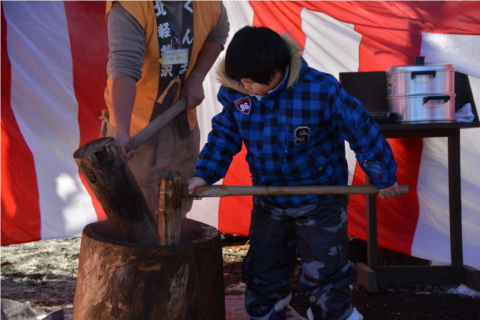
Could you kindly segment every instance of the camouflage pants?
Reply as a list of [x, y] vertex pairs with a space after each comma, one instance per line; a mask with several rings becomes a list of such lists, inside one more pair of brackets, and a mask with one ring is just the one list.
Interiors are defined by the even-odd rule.
[[293, 208], [282, 209], [255, 199], [252, 214], [250, 234], [250, 249], [243, 263], [243, 280], [247, 286], [245, 297], [246, 310], [252, 318], [261, 319], [270, 313], [276, 303], [289, 296], [291, 282], [298, 254], [301, 259], [300, 282], [301, 289], [310, 299], [312, 312], [316, 319], [346, 319], [352, 312], [350, 284], [356, 281], [357, 273], [354, 266], [347, 258], [348, 235], [347, 230], [347, 212], [348, 198], [344, 196], [331, 200], [327, 200], [319, 204]]

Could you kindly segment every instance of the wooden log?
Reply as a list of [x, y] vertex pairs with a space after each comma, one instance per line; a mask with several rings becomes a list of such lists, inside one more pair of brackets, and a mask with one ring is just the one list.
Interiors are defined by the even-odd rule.
[[[156, 245], [158, 241], [158, 230], [157, 221], [148, 206], [142, 192], [128, 166], [116, 146], [114, 138], [109, 137], [95, 140], [88, 143], [76, 150], [73, 156], [81, 172], [85, 177], [89, 186], [104, 210], [117, 236], [124, 241], [129, 242], [148, 245]], [[146, 127], [134, 136], [127, 147], [127, 151], [135, 149], [151, 137], [161, 128], [186, 108], [186, 98], [183, 97], [155, 119]]]
[[90, 188], [102, 206], [116, 234], [121, 240], [126, 242], [147, 245], [157, 245], [157, 223], [147, 204], [144, 196], [124, 158], [120, 154], [114, 139], [110, 137], [95, 140], [83, 146], [74, 153], [74, 158], [81, 172], [84, 176]]
[[170, 171], [168, 172], [164, 172], [160, 183], [159, 194], [159, 203], [157, 211], [158, 225], [158, 233], [159, 245], [170, 245], [180, 243], [181, 225], [182, 180], [180, 173], [176, 172]]
[[194, 319], [225, 320], [225, 298], [221, 238], [219, 232], [215, 228], [193, 220], [186, 219], [192, 238], [183, 240], [179, 245], [149, 247], [131, 244], [118, 241], [108, 221], [104, 220], [87, 225], [83, 230], [79, 261], [78, 275], [73, 307], [73, 320], [139, 320], [189, 320]]
[[[197, 187], [192, 194], [188, 194], [187, 186], [183, 186], [182, 195], [184, 197], [221, 197], [234, 196], [275, 195], [316, 195], [339, 194], [379, 194], [379, 189], [372, 185], [356, 185], [334, 186], [237, 186], [215, 185], [208, 186]], [[409, 190], [409, 185], [399, 185], [400, 194], [408, 194]]]

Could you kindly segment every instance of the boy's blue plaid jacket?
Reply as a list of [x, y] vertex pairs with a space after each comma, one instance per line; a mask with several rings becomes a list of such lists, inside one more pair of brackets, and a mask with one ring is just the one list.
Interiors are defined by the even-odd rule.
[[[227, 78], [221, 65], [218, 71], [223, 85], [216, 96], [223, 107], [222, 111], [212, 119], [212, 130], [209, 134], [207, 143], [202, 150], [196, 166], [197, 170], [196, 176], [203, 178], [208, 184], [212, 184], [224, 177], [234, 155], [240, 151], [244, 142], [248, 152], [246, 157], [252, 176], [253, 185], [265, 186], [324, 185], [345, 185], [349, 182], [344, 140], [348, 142], [363, 170], [369, 175], [373, 184], [379, 188], [385, 188], [395, 184], [397, 167], [390, 145], [379, 132], [379, 128], [361, 103], [342, 88], [334, 77], [311, 68], [299, 55], [296, 45], [291, 40], [284, 38], [290, 47], [293, 58], [287, 75], [281, 84], [261, 99], [249, 95], [240, 82]], [[298, 207], [304, 205], [317, 203], [330, 196], [261, 196], [268, 202], [281, 207]]]

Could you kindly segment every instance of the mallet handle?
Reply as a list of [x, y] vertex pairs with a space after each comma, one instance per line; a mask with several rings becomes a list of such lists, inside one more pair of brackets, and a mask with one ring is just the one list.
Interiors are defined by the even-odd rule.
[[[372, 185], [356, 185], [334, 186], [237, 186], [213, 185], [209, 186], [197, 187], [191, 195], [188, 192], [187, 187], [183, 187], [182, 194], [183, 197], [216, 197], [239, 196], [270, 195], [315, 195], [338, 194], [379, 194], [379, 189]], [[409, 185], [399, 185], [400, 194], [409, 194]]]
[[126, 149], [129, 150], [134, 150], [146, 141], [180, 113], [186, 108], [187, 104], [187, 97], [183, 97], [180, 99], [152, 121], [144, 128], [135, 135], [131, 139]]

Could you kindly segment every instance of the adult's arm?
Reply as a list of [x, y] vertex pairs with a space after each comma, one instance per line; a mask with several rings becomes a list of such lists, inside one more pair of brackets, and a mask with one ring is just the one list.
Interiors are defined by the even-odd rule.
[[121, 76], [113, 79], [112, 88], [112, 104], [114, 109], [113, 118], [115, 125], [115, 131], [114, 138], [121, 153], [128, 161], [134, 156], [134, 152], [132, 149], [127, 153], [126, 148], [131, 139], [130, 132], [130, 124], [136, 93], [136, 80], [129, 76]]
[[227, 12], [222, 2], [221, 4], [221, 10], [219, 18], [216, 25], [209, 33], [206, 39], [207, 42], [215, 42], [219, 43], [222, 47], [223, 48], [225, 46], [229, 31], [229, 22]]
[[209, 33], [200, 52], [193, 70], [192, 71], [182, 87], [182, 95], [187, 97], [187, 109], [192, 109], [199, 105], [205, 98], [203, 86], [203, 82], [207, 74], [214, 64], [223, 49], [227, 39], [229, 31], [229, 22], [227, 12], [222, 2], [221, 4], [221, 13], [216, 25]]
[[205, 42], [200, 52], [195, 65], [185, 82], [182, 88], [182, 96], [187, 96], [187, 109], [191, 109], [196, 107], [204, 100], [205, 96], [203, 86], [203, 82], [207, 74], [224, 48], [219, 43], [215, 42]]
[[119, 3], [114, 3], [108, 15], [108, 24], [109, 58], [107, 64], [107, 75], [112, 78], [112, 106], [113, 110], [112, 115], [115, 126], [115, 132], [114, 137], [117, 145], [122, 155], [128, 160], [135, 155], [133, 151], [127, 153], [125, 149], [130, 140], [130, 124], [136, 93], [136, 83], [141, 77], [142, 73], [141, 69], [143, 65], [143, 57], [145, 49], [144, 41], [145, 35], [143, 29], [133, 16], [126, 11]]

